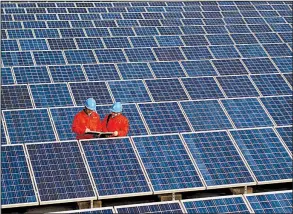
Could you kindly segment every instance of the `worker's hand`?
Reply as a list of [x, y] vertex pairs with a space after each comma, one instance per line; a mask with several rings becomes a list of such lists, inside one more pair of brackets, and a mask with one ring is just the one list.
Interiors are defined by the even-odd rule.
[[118, 131], [114, 131], [113, 136], [118, 136]]
[[88, 128], [86, 128], [85, 131], [85, 133], [92, 131]]

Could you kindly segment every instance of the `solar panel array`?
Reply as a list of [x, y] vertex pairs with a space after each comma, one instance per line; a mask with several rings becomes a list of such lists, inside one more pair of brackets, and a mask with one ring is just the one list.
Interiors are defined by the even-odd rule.
[[[150, 2], [95, 2], [1, 2], [1, 106], [2, 110], [1, 129], [1, 145], [18, 165], [10, 163], [11, 159], [5, 161], [4, 174], [8, 173], [2, 183], [6, 195], [1, 197], [4, 207], [23, 206], [41, 203], [58, 203], [92, 198], [115, 197], [185, 191], [267, 183], [276, 183], [292, 181], [292, 64], [292, 2], [271, 1], [233, 2], [222, 1]], [[76, 142], [71, 126], [74, 115], [82, 109], [83, 101], [89, 97], [94, 97], [97, 102], [97, 110], [102, 120], [109, 112], [109, 108], [114, 101], [123, 102], [124, 112], [130, 122], [129, 138]], [[122, 208], [124, 212], [141, 211], [173, 210], [184, 212], [198, 210], [226, 212], [251, 212], [253, 208], [243, 205], [243, 198], [232, 198], [222, 200], [198, 202], [188, 202], [178, 205], [173, 204]], [[12, 174], [16, 169], [27, 183], [24, 191], [16, 192], [14, 188], [20, 180]], [[107, 172], [100, 174], [98, 169], [106, 166]], [[119, 161], [112, 159], [108, 154], [118, 155]], [[91, 153], [91, 147], [101, 152]], [[111, 191], [114, 186], [118, 192]], [[135, 185], [129, 180], [136, 180]]]

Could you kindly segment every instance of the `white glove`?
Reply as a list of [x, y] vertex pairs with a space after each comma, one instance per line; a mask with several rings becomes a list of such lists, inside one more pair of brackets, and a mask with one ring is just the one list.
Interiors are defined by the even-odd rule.
[[118, 131], [114, 131], [113, 136], [118, 136]]
[[85, 131], [85, 133], [92, 131], [88, 128], [86, 128]]

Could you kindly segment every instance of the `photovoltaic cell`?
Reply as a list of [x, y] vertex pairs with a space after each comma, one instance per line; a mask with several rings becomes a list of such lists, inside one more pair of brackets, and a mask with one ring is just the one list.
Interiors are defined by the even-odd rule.
[[264, 96], [277, 95], [291, 95], [292, 93], [292, 91], [288, 85], [285, 81], [280, 74], [269, 74], [267, 75], [251, 75], [252, 79], [255, 83], [258, 88]]
[[116, 102], [130, 103], [137, 102], [151, 102], [151, 100], [143, 83], [142, 80], [132, 80], [130, 81], [117, 81], [109, 82], [109, 85]]
[[55, 135], [53, 129], [48, 113], [46, 109], [32, 109], [32, 110], [4, 111], [3, 113], [7, 127], [7, 131], [10, 139], [11, 144], [23, 143], [36, 142], [41, 142], [56, 141]]
[[239, 58], [240, 56], [235, 47], [233, 46], [211, 46], [209, 47], [215, 58], [216, 59], [220, 59]]
[[49, 69], [54, 82], [60, 82], [81, 81], [85, 81], [85, 77], [81, 68], [80, 65], [68, 65], [64, 66], [63, 65], [59, 66], [49, 66]]
[[182, 201], [188, 213], [250, 213], [250, 212], [242, 197], [240, 196], [230, 196], [228, 197], [223, 197], [219, 198], [213, 197], [215, 198], [202, 199], [184, 200]]
[[188, 61], [189, 60], [196, 60], [211, 59], [213, 58], [207, 47], [201, 46], [197, 47], [182, 47], [182, 49]]
[[211, 45], [233, 45], [233, 42], [230, 36], [226, 34], [220, 34], [216, 35], [207, 35], [207, 37]]
[[292, 140], [293, 129], [292, 126], [290, 127], [277, 127], [276, 129], [279, 134], [291, 152], [293, 151]]
[[234, 123], [237, 128], [261, 127], [265, 127], [273, 125], [271, 121], [260, 104], [256, 98], [249, 98], [245, 99], [233, 99], [223, 100], [221, 101]]
[[118, 67], [123, 79], [138, 79], [153, 78], [153, 76], [147, 64], [148, 63], [123, 63], [121, 64], [117, 64]]
[[233, 39], [236, 44], [254, 44], [258, 43], [258, 42], [254, 36], [253, 34], [231, 34], [232, 39]]
[[181, 36], [181, 37], [184, 42], [186, 46], [205, 46], [209, 44], [207, 40], [204, 35], [185, 35]]
[[232, 128], [232, 126], [229, 121], [223, 110], [219, 104], [216, 100], [208, 100], [204, 101], [200, 101], [180, 102], [180, 103], [195, 131], [209, 130], [222, 129], [227, 129]]
[[68, 141], [70, 142], [54, 143], [32, 144], [26, 145], [30, 158], [34, 175], [36, 182], [41, 202], [49, 202], [67, 199], [69, 201], [74, 201], [75, 199], [90, 198], [94, 199], [96, 198], [85, 166], [78, 145], [76, 141]]
[[83, 66], [87, 75], [89, 80], [91, 81], [114, 80], [119, 80], [120, 78], [118, 73], [114, 65], [115, 64], [95, 64], [91, 65], [85, 65]]
[[247, 199], [255, 213], [291, 213], [292, 211], [292, 196], [291, 191], [281, 191], [279, 192], [275, 192], [261, 193], [253, 195], [252, 194], [246, 195], [244, 195]]
[[200, 78], [182, 78], [182, 81], [191, 98], [191, 99], [195, 100], [200, 99], [206, 99], [219, 98], [223, 98], [224, 96], [218, 86], [215, 80], [211, 77], [204, 77]]
[[58, 84], [44, 84], [30, 85], [30, 87], [36, 108], [62, 106], [73, 106], [73, 102], [70, 96], [70, 94], [66, 84], [65, 83], [62, 83]]
[[242, 130], [232, 131], [231, 132], [232, 135], [254, 174], [259, 182], [269, 182], [287, 179], [292, 179], [292, 160], [287, 152], [276, 135], [270, 127], [265, 129]]
[[282, 73], [291, 72], [292, 72], [293, 68], [292, 69], [293, 60], [292, 62], [292, 57], [288, 57], [286, 58], [273, 58], [274, 63], [275, 63], [278, 68]]
[[155, 101], [166, 101], [183, 100], [187, 100], [188, 98], [185, 92], [178, 79], [157, 79], [153, 80], [145, 80], [150, 92], [151, 92], [152, 96]]
[[248, 74], [248, 73], [243, 65], [239, 59], [233, 59], [231, 60], [214, 60], [212, 61], [217, 70], [220, 74], [221, 75], [233, 75]]
[[17, 45], [17, 40], [1, 40], [1, 50], [5, 52], [6, 51], [19, 51], [18, 44]]
[[[47, 67], [29, 67], [25, 66], [27, 67], [15, 67], [13, 68], [17, 83], [19, 84], [38, 83], [51, 83], [48, 72], [46, 68]], [[3, 76], [2, 77], [3, 79]]]
[[52, 65], [65, 64], [65, 60], [64, 59], [61, 51], [37, 51], [39, 52], [34, 52], [33, 54], [37, 65]]
[[64, 51], [66, 57], [68, 62], [68, 64], [79, 64], [96, 63], [96, 60], [92, 51], [93, 50], [66, 50], [68, 51]]
[[[97, 28], [85, 28], [86, 33], [88, 37], [105, 37], [110, 36], [110, 34], [107, 28], [103, 28], [99, 27]], [[96, 26], [97, 26], [96, 22], [98, 21], [95, 21]]]
[[2, 58], [2, 62], [4, 66], [30, 66], [34, 65], [34, 63], [32, 59], [31, 53], [29, 52], [2, 52], [1, 54]]
[[1, 84], [4, 85], [14, 84], [14, 80], [12, 75], [11, 70], [10, 68], [3, 68], [2, 66], [1, 71]]
[[36, 38], [59, 38], [59, 33], [57, 29], [34, 29], [34, 33]]
[[[152, 134], [167, 133], [183, 132], [187, 132], [191, 131], [177, 103], [175, 102], [170, 102], [166, 103], [157, 103], [139, 104], [139, 107]], [[163, 114], [166, 117], [162, 117]]]
[[178, 46], [182, 46], [183, 44], [179, 36], [175, 35], [177, 36], [156, 36], [156, 38], [159, 44], [159, 46], [164, 47]]
[[96, 100], [97, 104], [111, 104], [112, 100], [106, 85], [105, 82], [78, 82], [76, 83], [69, 83], [70, 85], [71, 90], [74, 97], [77, 105], [81, 105], [82, 106], [87, 98], [88, 97], [92, 97]]
[[2, 194], [1, 201], [2, 207], [16, 206], [17, 207], [27, 205], [27, 206], [34, 205], [38, 205], [36, 194], [34, 190], [33, 185], [25, 155], [24, 150], [22, 145], [17, 145], [13, 146], [1, 146], [1, 196]]
[[293, 124], [292, 117], [293, 108], [292, 107], [292, 96], [286, 96], [282, 97], [265, 97], [261, 98], [261, 100], [268, 111], [277, 125], [278, 126], [288, 125], [292, 125]]
[[30, 38], [34, 38], [32, 31], [32, 29], [9, 29], [7, 30], [7, 34], [10, 40], [11, 39], [15, 39]]
[[236, 46], [239, 51], [244, 58], [248, 58], [263, 57], [267, 57], [267, 55], [262, 47], [259, 45], [253, 44], [255, 45], [238, 45]]
[[31, 101], [31, 100], [28, 89], [26, 85], [13, 85], [8, 86], [2, 86], [1, 89], [1, 106], [2, 110], [9, 109], [20, 109], [33, 108]]
[[288, 56], [292, 56], [292, 52], [288, 47], [286, 44], [265, 44], [263, 45], [266, 50], [271, 57]]
[[167, 213], [183, 213], [183, 212], [178, 202], [163, 202], [159, 203], [149, 203], [136, 205], [118, 206], [115, 207], [118, 213]]
[[261, 43], [263, 44], [268, 43], [279, 43], [283, 42], [281, 40], [276, 33], [257, 33], [259, 34], [255, 34], [257, 38], [260, 42]]
[[157, 78], [165, 78], [180, 77], [184, 77], [185, 75], [179, 63], [177, 62], [156, 62], [154, 63], [150, 63], [150, 65], [154, 73]]
[[99, 63], [109, 63], [118, 62], [116, 63], [122, 62], [126, 62], [126, 59], [122, 51], [122, 49], [99, 49], [94, 51], [97, 56]]
[[156, 60], [155, 57], [152, 52], [151, 48], [134, 48], [132, 49], [125, 49], [125, 52], [127, 56], [129, 61], [132, 62], [139, 62], [150, 61], [154, 61]]
[[64, 38], [60, 39], [48, 39], [48, 42], [51, 50], [60, 50], [73, 49], [77, 49], [73, 38]]
[[162, 135], [160, 136], [134, 137], [133, 139], [138, 151], [140, 157], [149, 177], [155, 192], [164, 191], [169, 191], [181, 189], [188, 189], [202, 188], [203, 186], [197, 173], [187, 153], [179, 136], [177, 135]]
[[136, 35], [140, 36], [155, 35], [159, 35], [159, 33], [156, 28], [157, 27], [148, 26], [150, 27], [134, 27], [134, 28]]
[[82, 141], [82, 147], [84, 150], [85, 155], [93, 176], [99, 196], [104, 197], [108, 196], [117, 197], [120, 195], [131, 194], [152, 194], [148, 186], [146, 179], [140, 166], [130, 142], [129, 138], [121, 138], [119, 139], [93, 140], [91, 141]]
[[271, 62], [269, 58], [252, 58], [250, 59], [243, 59], [243, 61], [250, 72], [250, 73], [255, 74], [276, 73], [278, 73], [278, 71], [275, 67], [273, 63]]
[[103, 38], [103, 40], [107, 48], [129, 48], [131, 47], [129, 42], [127, 38], [128, 37], [111, 37], [109, 38]]
[[206, 61], [202, 60], [200, 61], [183, 61], [181, 62], [185, 70], [190, 77], [201, 76], [216, 76], [217, 74], [215, 70], [210, 61]]

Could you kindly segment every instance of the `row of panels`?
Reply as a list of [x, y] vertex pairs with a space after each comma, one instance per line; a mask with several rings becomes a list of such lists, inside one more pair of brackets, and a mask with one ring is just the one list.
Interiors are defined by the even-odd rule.
[[67, 202], [111, 198], [125, 197], [141, 195], [160, 194], [174, 192], [192, 191], [218, 188], [288, 182], [292, 181], [292, 154], [271, 127], [261, 129], [253, 129], [195, 133], [175, 134], [104, 139], [83, 140], [79, 142], [73, 141], [9, 145], [1, 147], [2, 175], [1, 183], [2, 191], [2, 206], [12, 207], [39, 204], [61, 203]]
[[[232, 196], [212, 197], [196, 199], [187, 199], [178, 201], [168, 202], [145, 203], [139, 204], [120, 206], [109, 207], [80, 210], [74, 210], [59, 212], [58, 213], [74, 213], [91, 214], [134, 213], [285, 213], [292, 213], [292, 191], [279, 191], [277, 192], [271, 192], [251, 194], [246, 194], [238, 196]], [[49, 214], [57, 213], [58, 212], [53, 212]]]
[[[123, 113], [129, 119], [130, 127], [129, 136], [134, 136], [151, 134], [174, 133], [235, 129], [261, 127], [292, 126], [292, 96], [281, 96], [279, 97], [247, 98], [237, 99], [225, 99], [213, 100], [191, 101], [151, 103], [131, 104], [123, 105]], [[11, 144], [37, 142], [46, 142], [64, 140], [71, 140], [75, 139], [75, 134], [70, 130], [74, 116], [84, 108], [80, 106], [78, 107], [62, 107], [45, 109], [45, 108], [21, 110], [3, 110], [2, 133], [2, 144]], [[110, 105], [97, 106], [97, 110], [102, 120], [110, 111]], [[290, 148], [290, 140], [286, 141]], [[288, 134], [290, 134], [290, 128], [287, 128]], [[281, 133], [280, 136], [286, 136]]]
[[[289, 73], [288, 74], [244, 75], [209, 77], [179, 78], [152, 79], [140, 80], [124, 80], [101, 82], [94, 81], [88, 82], [51, 83], [47, 84], [35, 84], [3, 85], [1, 88], [1, 106], [2, 110], [22, 109], [73, 106], [82, 106], [86, 97], [93, 97], [96, 101], [98, 105], [111, 104], [115, 101], [125, 103], [161, 102], [166, 101], [200, 100], [205, 99], [233, 98], [292, 95], [292, 82], [289, 78], [293, 75]], [[160, 72], [164, 72], [163, 68]], [[235, 71], [240, 72], [240, 70]]]
[[280, 44], [265, 44], [261, 45], [257, 44], [231, 46], [192, 46], [172, 47], [126, 48], [84, 50], [68, 50], [60, 51], [56, 50], [48, 51], [27, 51], [3, 52], [1, 53], [2, 59], [2, 65], [5, 67], [16, 66], [55, 65], [78, 64], [112, 63], [142, 62], [169, 61], [200, 60], [220, 59], [212, 61], [217, 63], [229, 61], [229, 58], [239, 58], [240, 54], [246, 58], [275, 57], [289, 57], [293, 55], [289, 45], [282, 43]]

